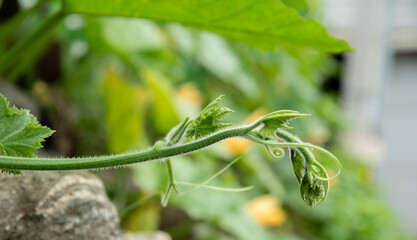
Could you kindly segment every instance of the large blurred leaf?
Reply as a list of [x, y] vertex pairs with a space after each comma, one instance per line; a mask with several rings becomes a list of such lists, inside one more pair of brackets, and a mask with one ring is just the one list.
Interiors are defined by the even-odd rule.
[[259, 95], [259, 89], [254, 79], [246, 74], [239, 59], [229, 46], [227, 41], [223, 38], [217, 35], [205, 32], [199, 35], [198, 49], [196, 53], [197, 61], [215, 76], [240, 90], [247, 96], [252, 97]]
[[174, 98], [174, 90], [171, 84], [159, 73], [150, 69], [151, 68], [145, 68], [141, 73], [142, 78], [144, 79], [148, 86], [150, 90], [153, 97], [152, 118], [154, 128], [158, 131], [159, 134], [165, 134], [177, 124], [179, 123], [179, 121], [173, 100]]
[[[156, 24], [156, 23], [148, 20], [144, 20], [136, 19], [135, 20], [123, 18], [113, 18], [109, 19], [107, 18], [102, 20], [102, 31], [103, 37], [110, 46], [117, 50], [125, 52], [135, 52], [147, 50], [151, 50], [158, 49], [164, 46], [164, 41], [162, 33]], [[123, 41], [119, 40], [123, 39]]]
[[106, 102], [108, 139], [108, 147], [111, 153], [118, 153], [133, 149], [145, 144], [142, 142], [145, 140], [144, 133], [144, 105], [146, 102], [146, 97], [144, 94], [144, 90], [137, 86], [129, 84], [125, 81], [117, 74], [111, 70], [107, 70], [107, 77], [103, 84], [104, 93]]
[[147, 18], [153, 20], [169, 22], [178, 22], [184, 25], [214, 32], [235, 40], [241, 41], [262, 48], [271, 49], [277, 45], [283, 45], [314, 48], [324, 52], [337, 52], [346, 51], [350, 49], [346, 42], [331, 37], [321, 25], [312, 19], [303, 19], [297, 12], [276, 0], [230, 0], [226, 1], [216, 0], [186, 0], [168, 1], [128, 0], [111, 1], [91, 0], [80, 1], [76, 0], [65, 0], [64, 11], [68, 13], [79, 13], [95, 15]]
[[[144, 203], [141, 207], [136, 209], [131, 213], [129, 215], [123, 224], [124, 229], [128, 231], [137, 232], [141, 231], [143, 232], [156, 231], [158, 228], [160, 217], [161, 206], [159, 202], [155, 199], [152, 201], [148, 201]], [[140, 197], [143, 198], [143, 196]]]

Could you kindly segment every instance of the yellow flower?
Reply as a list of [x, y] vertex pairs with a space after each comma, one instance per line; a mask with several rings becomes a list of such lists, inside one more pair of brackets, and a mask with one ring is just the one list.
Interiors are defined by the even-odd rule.
[[229, 153], [233, 155], [238, 155], [247, 153], [250, 149], [251, 143], [249, 140], [241, 138], [230, 138], [223, 141], [223, 144]]
[[271, 195], [265, 195], [254, 199], [247, 203], [246, 207], [249, 214], [255, 221], [264, 226], [271, 227], [279, 226], [283, 224], [286, 220], [287, 216], [285, 212], [281, 207], [280, 203], [277, 198]]
[[[252, 145], [252, 142], [242, 138], [230, 138], [224, 141], [223, 140], [223, 145], [231, 155], [238, 155], [247, 153], [250, 149]], [[266, 110], [262, 108], [260, 108], [253, 112], [245, 121], [246, 122], [251, 123], [255, 121], [259, 118], [267, 114]]]
[[262, 117], [269, 113], [268, 112], [266, 109], [262, 108], [259, 108], [257, 109], [248, 117], [246, 121], [250, 123], [254, 122], [255, 121], [261, 117]]
[[183, 100], [196, 106], [201, 107], [204, 102], [204, 98], [194, 84], [190, 83], [186, 83], [178, 87], [177, 92], [179, 97]]

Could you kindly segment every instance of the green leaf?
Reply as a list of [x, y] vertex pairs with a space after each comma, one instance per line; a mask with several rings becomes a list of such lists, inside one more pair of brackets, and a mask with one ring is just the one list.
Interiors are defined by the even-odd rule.
[[[42, 147], [41, 143], [45, 138], [50, 136], [54, 131], [46, 127], [40, 125], [34, 116], [30, 114], [28, 110], [23, 109], [19, 109], [14, 106], [10, 108], [6, 98], [0, 94], [0, 155], [26, 157], [35, 157], [36, 150]], [[19, 171], [9, 170], [1, 170], [3, 171], [16, 174], [20, 173]]]
[[281, 2], [288, 6], [296, 10], [300, 15], [304, 15], [308, 14], [312, 7], [311, 5], [312, 5], [311, 1], [305, 0], [281, 0]]
[[184, 136], [187, 130], [188, 125], [192, 122], [189, 118], [188, 116], [186, 119], [171, 130], [166, 136], [164, 140], [168, 145], [174, 145], [178, 143], [183, 140], [183, 136]]
[[[314, 207], [321, 203], [326, 197], [328, 193], [330, 184], [329, 178], [327, 172], [323, 166], [316, 160], [314, 155], [311, 149], [307, 147], [295, 146], [290, 149], [290, 157], [293, 167], [294, 172], [297, 180], [300, 184], [300, 194], [302, 198], [310, 207]], [[276, 136], [282, 141], [290, 143], [305, 144], [295, 136], [282, 130], [280, 130], [275, 132]]]
[[320, 51], [331, 53], [335, 53], [352, 50], [345, 41], [336, 39], [329, 35], [323, 26], [312, 19], [304, 19], [294, 10], [277, 0], [230, 0], [226, 1], [218, 0], [184, 0], [168, 1], [128, 0], [111, 1], [93, 0], [65, 0], [63, 11], [67, 13], [79, 13], [93, 15], [145, 18], [165, 22], [177, 22], [190, 27], [211, 31], [231, 39], [247, 43], [265, 49], [272, 49], [277, 45], [313, 48]]
[[188, 128], [186, 135], [187, 138], [193, 138], [193, 137], [197, 139], [213, 133], [218, 130], [231, 125], [230, 123], [226, 123], [222, 122], [224, 115], [234, 111], [230, 109], [225, 107], [220, 107], [221, 98], [225, 95], [221, 95], [216, 99], [214, 100], [203, 109], [199, 116], [192, 121]]
[[264, 138], [268, 138], [272, 136], [274, 136], [275, 132], [277, 129], [288, 128], [289, 121], [299, 117], [310, 116], [307, 114], [302, 114], [296, 111], [288, 110], [279, 110], [281, 111], [276, 111], [269, 114], [265, 116], [260, 120], [264, 125], [259, 132]]
[[302, 147], [298, 147], [296, 150], [294, 149], [291, 150], [291, 159], [293, 167], [294, 172], [296, 176], [297, 180], [300, 184], [300, 194], [302, 198], [309, 206], [314, 207], [321, 203], [326, 197], [329, 190], [330, 180], [322, 180], [317, 177], [328, 179], [328, 175], [324, 167], [319, 164], [315, 159], [314, 155], [310, 149]]
[[112, 153], [120, 153], [139, 148], [137, 147], [146, 145], [144, 123], [145, 115], [143, 109], [145, 108], [147, 100], [144, 89], [137, 85], [129, 83], [115, 71], [110, 68], [106, 70], [106, 77], [103, 82], [102, 86], [103, 90], [106, 109], [106, 122], [108, 138], [108, 150]]
[[171, 130], [179, 121], [177, 110], [172, 100], [175, 96], [174, 89], [172, 85], [163, 75], [152, 69], [148, 68], [143, 68], [141, 72], [141, 76], [145, 81], [147, 85], [151, 91], [153, 97], [152, 116], [152, 121], [154, 128], [158, 133], [162, 134], [167, 132]]
[[298, 182], [300, 184], [305, 174], [306, 168], [306, 163], [304, 159], [301, 155], [300, 153], [293, 149], [291, 149], [290, 153], [290, 157], [295, 175]]
[[320, 180], [315, 176], [319, 176], [324, 178], [328, 178], [328, 175], [325, 169], [321, 165], [311, 162], [304, 175], [300, 184], [300, 194], [303, 199], [308, 205], [312, 207], [316, 206], [322, 202], [326, 197], [329, 190], [330, 184], [330, 180]]
[[326, 197], [328, 192], [329, 192], [330, 182], [329, 180], [323, 180], [318, 178], [328, 179], [329, 177], [327, 173], [325, 168], [317, 162], [311, 149], [300, 147], [295, 150], [291, 150], [291, 159], [295, 175], [300, 186], [300, 193], [301, 197], [310, 207], [314, 207], [321, 203]]

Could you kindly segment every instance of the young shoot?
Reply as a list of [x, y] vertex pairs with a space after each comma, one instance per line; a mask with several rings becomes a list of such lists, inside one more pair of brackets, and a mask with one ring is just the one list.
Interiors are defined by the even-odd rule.
[[[42, 147], [41, 142], [54, 132], [48, 128], [40, 125], [35, 118], [28, 111], [10, 107], [6, 99], [0, 93], [0, 171], [16, 174], [20, 174], [20, 170], [32, 170], [39, 171], [58, 170], [97, 169], [121, 166], [155, 160], [161, 160], [165, 162], [168, 170], [169, 180], [168, 187], [161, 199], [163, 207], [167, 204], [170, 194], [174, 191], [180, 194], [188, 193], [199, 188], [206, 188], [224, 191], [245, 191], [252, 187], [236, 188], [226, 188], [205, 185], [233, 165], [239, 158], [234, 160], [217, 173], [200, 184], [181, 182], [175, 182], [171, 161], [173, 157], [197, 151], [228, 138], [237, 137], [245, 138], [256, 143], [264, 145], [274, 159], [282, 159], [285, 154], [284, 148], [288, 148], [289, 155], [297, 181], [300, 185], [300, 195], [309, 206], [314, 207], [323, 201], [327, 195], [329, 188], [330, 180], [341, 173], [341, 165], [337, 158], [327, 150], [311, 144], [302, 142], [299, 138], [286, 131], [290, 120], [308, 115], [289, 110], [284, 110], [272, 112], [250, 124], [244, 125], [235, 125], [223, 122], [224, 115], [233, 111], [220, 105], [222, 95], [213, 101], [194, 119], [187, 118], [181, 123], [175, 127], [161, 140], [157, 141], [153, 147], [142, 151], [106, 156], [71, 158], [37, 158], [35, 154], [37, 149]], [[326, 170], [315, 158], [312, 149], [318, 150], [327, 155], [337, 163], [339, 171], [335, 176], [329, 177]], [[180, 185], [192, 187], [184, 192], [180, 192], [178, 187]]]

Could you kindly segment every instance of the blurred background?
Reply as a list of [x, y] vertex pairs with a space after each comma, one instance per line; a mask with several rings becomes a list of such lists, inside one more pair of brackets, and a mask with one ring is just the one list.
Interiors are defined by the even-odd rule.
[[405, 221], [409, 229], [413, 229], [414, 236], [416, 236], [417, 219], [415, 215], [417, 211], [416, 203], [417, 199], [417, 174], [417, 157], [408, 150], [413, 149], [417, 132], [417, 97], [414, 93], [417, 89], [417, 1], [407, 0], [385, 1], [354, 1], [350, 0], [336, 1], [325, 0], [324, 5], [324, 17], [323, 22], [337, 35], [347, 40], [355, 47], [357, 51], [343, 55], [345, 61], [342, 85], [343, 110], [350, 118], [351, 126], [345, 136], [345, 145], [358, 155], [365, 156], [364, 160], [372, 163], [375, 168], [375, 180], [382, 186], [388, 201]]
[[[290, 108], [313, 116], [291, 122], [292, 131], [305, 141], [328, 148], [338, 156], [344, 167], [343, 175], [332, 181], [328, 198], [319, 206], [312, 210], [302, 200], [288, 159], [274, 161], [265, 149], [241, 139], [231, 139], [194, 154], [175, 158], [172, 162], [177, 180], [200, 183], [241, 155], [241, 160], [213, 181], [212, 185], [227, 187], [255, 186], [250, 192], [228, 193], [203, 189], [181, 196], [173, 194], [167, 207], [162, 209], [157, 192], [166, 190], [168, 179], [165, 166], [156, 162], [97, 172], [105, 183], [109, 196], [120, 213], [122, 227], [127, 231], [166, 231], [175, 239], [412, 239], [417, 237], [417, 160], [413, 150], [417, 132], [417, 1], [409, 0], [338, 0], [301, 0], [293, 1], [281, 0], [303, 16], [317, 19], [326, 26], [333, 35], [347, 40], [355, 48], [354, 52], [332, 55], [323, 54], [310, 50], [278, 46], [274, 51], [261, 51], [240, 43], [229, 41], [215, 34], [186, 28], [178, 24], [112, 17], [67, 16], [57, 28], [34, 43], [17, 65], [7, 69], [0, 77], [0, 91], [13, 105], [30, 109], [40, 122], [57, 131], [45, 143], [40, 156], [86, 156], [119, 153], [149, 147], [187, 116], [195, 117], [209, 101], [224, 93], [223, 105], [235, 110], [226, 120], [236, 123], [250, 122], [271, 111]], [[0, 0], [0, 55], [39, 25], [55, 9], [54, 1], [18, 0]], [[337, 169], [323, 156], [318, 155], [332, 176]]]

